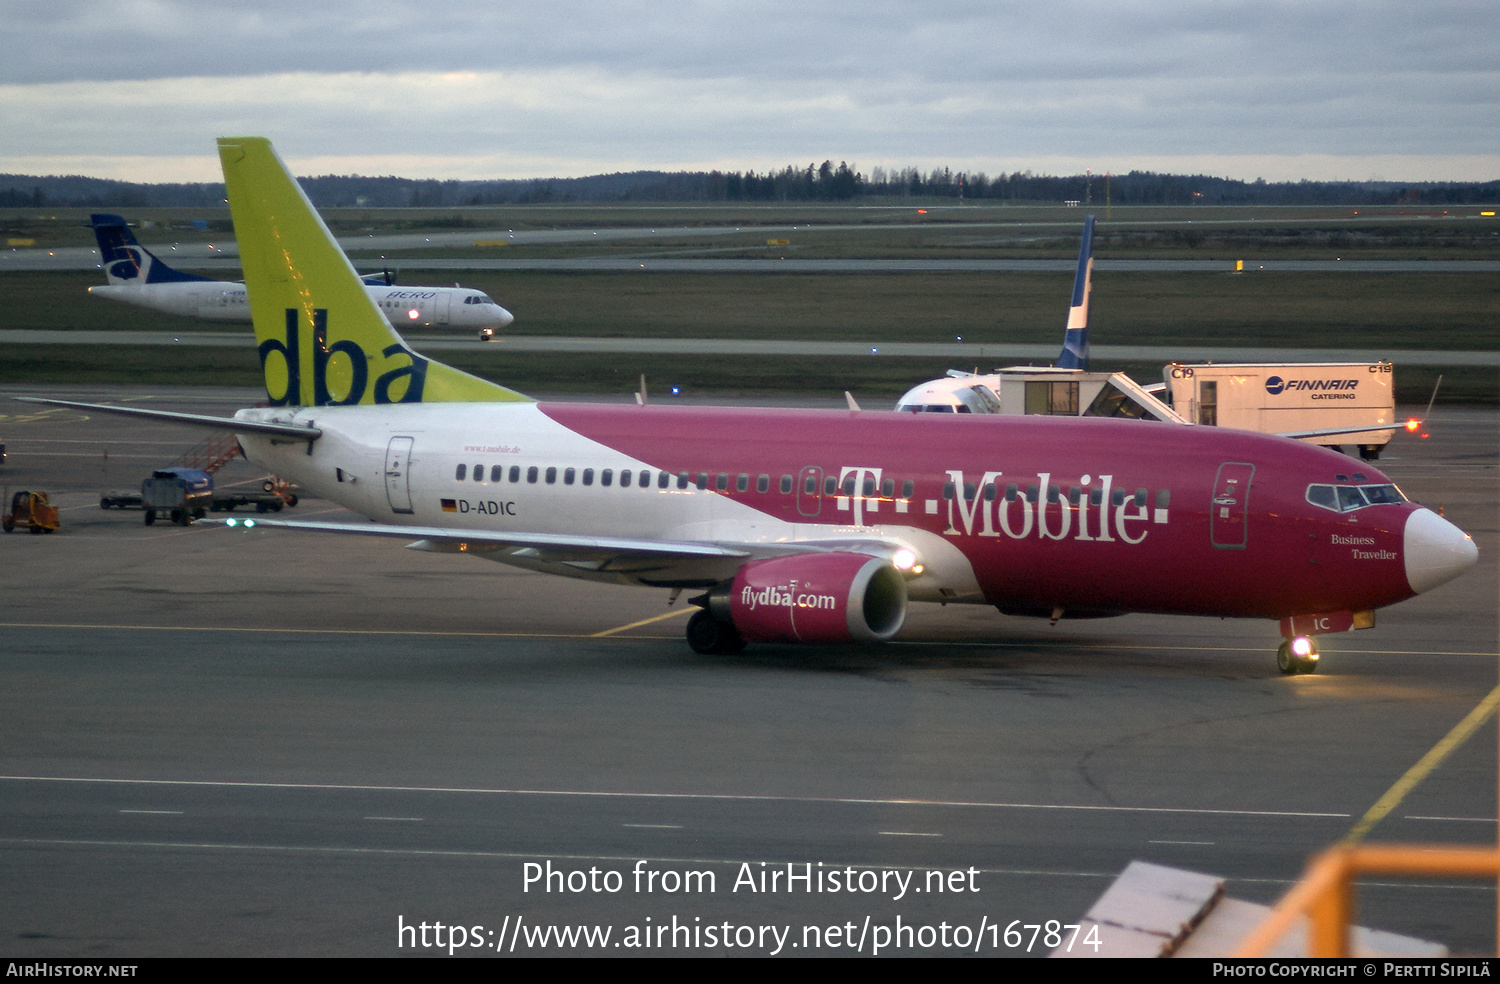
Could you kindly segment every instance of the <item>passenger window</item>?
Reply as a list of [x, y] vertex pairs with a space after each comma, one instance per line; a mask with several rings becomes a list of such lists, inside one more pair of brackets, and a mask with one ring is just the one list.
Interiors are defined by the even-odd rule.
[[1145, 507], [1148, 497], [1148, 490], [1144, 488], [1137, 488], [1134, 498], [1136, 507]]
[[1100, 488], [1095, 488], [1090, 490], [1089, 497], [1091, 503], [1096, 506], [1101, 505], [1103, 501], [1103, 490]]
[[757, 492], [762, 493], [768, 492], [770, 485], [769, 475], [765, 474], [760, 474], [757, 479]]
[[748, 490], [749, 476], [745, 472], [738, 475], [736, 483], [736, 491], [740, 492], [744, 492]]
[[1036, 485], [1028, 485], [1026, 492], [1026, 500], [1031, 503], [1035, 503], [1038, 502], [1039, 496], [1039, 487]]
[[658, 488], [663, 489], [669, 489], [670, 477], [669, 473], [665, 471], [661, 471], [658, 475]]
[[794, 480], [792, 475], [782, 475], [780, 482], [779, 487], [782, 494], [790, 494], [793, 490]]
[[1015, 502], [1019, 497], [1019, 489], [1017, 483], [1009, 483], [1006, 488], [1005, 501], [1010, 502]]
[[497, 465], [491, 466], [490, 483], [497, 483], [501, 482], [504, 470], [503, 466]]
[[955, 497], [956, 489], [954, 482], [950, 481], [944, 483], [942, 494], [943, 499], [952, 501]]
[[1047, 503], [1055, 503], [1059, 501], [1059, 489], [1057, 486], [1049, 484], [1046, 490]]
[[845, 478], [843, 482], [842, 494], [846, 496], [850, 496], [854, 494], [855, 488], [855, 477], [851, 475]]
[[717, 476], [715, 486], [718, 491], [725, 491], [728, 489], [729, 481], [727, 473], [718, 473]]
[[889, 499], [894, 497], [895, 483], [893, 479], [885, 478], [882, 483], [882, 496]]
[[545, 478], [546, 484], [555, 484], [557, 476], [557, 469], [555, 466], [546, 468]]
[[601, 485], [607, 487], [612, 485], [613, 473], [613, 469], [603, 469], [600, 475], [600, 481]]
[[563, 483], [570, 486], [574, 484], [576, 473], [576, 469], [572, 467], [569, 467], [564, 470], [563, 477]]
[[591, 468], [585, 468], [582, 473], [582, 484], [585, 486], [592, 486], [594, 479], [594, 470]]
[[1162, 489], [1158, 491], [1156, 498], [1156, 509], [1166, 510], [1169, 507], [1170, 493], [1169, 489]]
[[457, 481], [461, 481], [465, 479], [467, 472], [467, 465], [462, 463], [457, 465], [455, 476]]
[[677, 477], [677, 489], [687, 489], [689, 484], [689, 472], [680, 472]]
[[473, 480], [476, 482], [483, 482], [484, 476], [484, 469], [482, 464], [475, 464], [473, 471]]
[[527, 482], [530, 484], [534, 484], [538, 481], [539, 470], [537, 466], [530, 466], [527, 471]]
[[518, 483], [520, 480], [520, 466], [511, 466], [509, 473], [509, 481], [512, 483]]
[[707, 473], [700, 472], [697, 476], [695, 484], [698, 489], [702, 490], [706, 490], [708, 486], [709, 477]]
[[838, 486], [837, 478], [829, 475], [825, 480], [824, 487], [825, 485], [824, 494], [831, 496], [836, 494]]
[[1115, 488], [1111, 494], [1111, 504], [1117, 507], [1125, 503], [1126, 495], [1123, 489]]
[[914, 480], [904, 480], [902, 487], [902, 498], [911, 498], [914, 494]]
[[964, 485], [964, 498], [968, 501], [973, 501], [977, 493], [977, 487], [975, 483], [967, 481]]
[[875, 491], [875, 480], [871, 477], [867, 477], [863, 483], [863, 495], [866, 497], [870, 497], [874, 495]]
[[625, 488], [630, 487], [632, 479], [632, 472], [628, 469], [623, 469], [620, 474], [620, 487]]
[[997, 486], [993, 483], [986, 483], [984, 487], [983, 494], [985, 501], [990, 502], [994, 501], [997, 495]]

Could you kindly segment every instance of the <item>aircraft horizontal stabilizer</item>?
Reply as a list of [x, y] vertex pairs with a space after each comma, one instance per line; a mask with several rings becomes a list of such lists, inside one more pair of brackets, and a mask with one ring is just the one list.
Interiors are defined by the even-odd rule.
[[11, 397], [22, 402], [56, 405], [183, 424], [246, 433], [254, 433], [312, 441], [320, 437], [323, 432], [317, 427], [259, 422], [171, 411], [125, 407], [33, 397]]

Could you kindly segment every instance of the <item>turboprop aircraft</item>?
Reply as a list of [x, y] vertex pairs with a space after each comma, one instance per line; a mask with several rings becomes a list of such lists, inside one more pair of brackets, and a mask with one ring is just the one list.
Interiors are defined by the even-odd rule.
[[[111, 214], [93, 214], [91, 218], [108, 284], [88, 288], [91, 294], [168, 313], [215, 321], [250, 322], [251, 315], [244, 283], [219, 281], [175, 270], [136, 241], [123, 217]], [[362, 277], [365, 289], [382, 315], [392, 326], [473, 330], [484, 341], [514, 321], [514, 316], [480, 290], [459, 287], [397, 286], [385, 276]]]
[[1263, 434], [1203, 427], [1155, 427], [1107, 418], [1042, 417], [540, 403], [417, 354], [387, 324], [302, 191], [263, 137], [220, 138], [219, 149], [244, 267], [270, 407], [240, 410], [232, 419], [42, 400], [233, 430], [250, 460], [367, 518], [362, 523], [244, 522], [337, 534], [397, 537], [425, 550], [466, 554], [565, 576], [695, 593], [687, 640], [698, 653], [736, 652], [748, 642], [888, 641], [901, 629], [909, 601], [991, 605], [1006, 613], [1059, 620], [1149, 612], [1273, 620], [1284, 636], [1276, 660], [1283, 673], [1315, 668], [1317, 634], [1373, 625], [1374, 612], [1457, 577], [1477, 562], [1474, 542], [1454, 525], [1404, 496], [1379, 470], [1318, 447]]

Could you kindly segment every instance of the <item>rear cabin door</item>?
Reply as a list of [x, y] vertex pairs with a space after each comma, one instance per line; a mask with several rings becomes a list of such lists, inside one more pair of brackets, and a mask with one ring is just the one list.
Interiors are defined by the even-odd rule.
[[1247, 463], [1225, 463], [1220, 466], [1214, 486], [1210, 517], [1211, 544], [1217, 549], [1244, 549], [1248, 542], [1248, 503], [1255, 466]]
[[391, 438], [388, 447], [385, 466], [385, 480], [389, 502], [393, 512], [401, 514], [413, 514], [410, 492], [409, 479], [410, 455], [414, 441], [413, 437], [401, 436]]

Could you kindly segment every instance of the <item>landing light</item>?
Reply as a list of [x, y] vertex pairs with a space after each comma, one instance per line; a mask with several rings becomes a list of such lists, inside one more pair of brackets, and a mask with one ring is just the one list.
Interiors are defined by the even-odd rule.
[[917, 557], [914, 551], [908, 548], [900, 548], [893, 553], [891, 557], [892, 564], [900, 571], [908, 571], [912, 570], [916, 567]]
[[408, 318], [412, 320], [416, 320], [420, 315], [419, 309], [413, 308], [408, 311]]
[[1306, 658], [1312, 656], [1313, 652], [1313, 646], [1309, 637], [1296, 637], [1291, 644], [1291, 650], [1293, 654], [1300, 658]]
[[1422, 421], [1416, 418], [1409, 418], [1405, 424], [1405, 429], [1409, 432], [1414, 433], [1420, 429]]
[[255, 520], [251, 519], [246, 519], [242, 521], [234, 518], [229, 518], [224, 521], [226, 526], [232, 528], [243, 525], [246, 529], [253, 528], [256, 524]]

